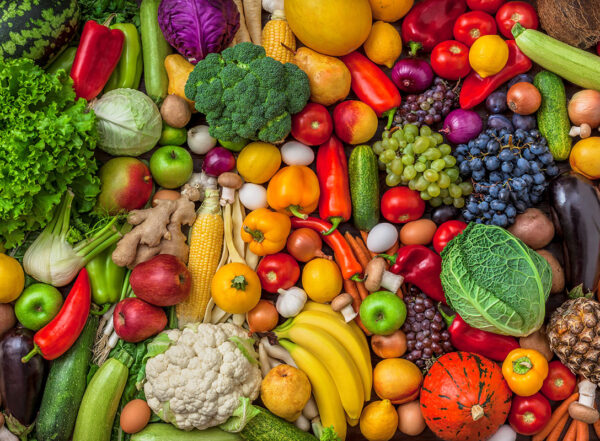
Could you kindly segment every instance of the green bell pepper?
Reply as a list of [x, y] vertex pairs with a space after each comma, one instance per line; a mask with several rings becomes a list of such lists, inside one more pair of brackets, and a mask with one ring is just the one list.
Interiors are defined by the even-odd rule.
[[69, 47], [62, 52], [46, 69], [46, 73], [55, 75], [60, 69], [65, 70], [69, 75], [74, 61], [77, 50], [77, 47]]
[[93, 302], [99, 305], [103, 305], [107, 303], [116, 303], [119, 299], [122, 291], [127, 269], [124, 267], [120, 267], [115, 264], [112, 259], [112, 253], [116, 247], [116, 244], [104, 251], [91, 260], [86, 266], [90, 280], [92, 291], [92, 296]]
[[104, 93], [119, 88], [127, 88], [138, 89], [140, 82], [143, 68], [141, 46], [141, 40], [137, 28], [132, 23], [118, 23], [109, 27], [112, 29], [118, 29], [122, 31], [125, 37], [124, 43], [120, 60], [105, 86]]

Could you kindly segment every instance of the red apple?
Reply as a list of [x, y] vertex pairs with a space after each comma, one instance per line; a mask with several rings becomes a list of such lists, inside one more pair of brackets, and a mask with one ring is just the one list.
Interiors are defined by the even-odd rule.
[[360, 101], [349, 100], [341, 103], [336, 106], [333, 112], [333, 117], [336, 135], [345, 143], [356, 145], [368, 142], [376, 133], [378, 125], [377, 115], [371, 107]]
[[159, 307], [151, 305], [141, 299], [135, 298], [126, 298], [118, 303], [115, 308], [113, 315], [113, 323], [115, 331], [120, 338], [128, 342], [137, 343], [161, 332], [167, 326], [167, 317], [163, 309]]
[[185, 264], [178, 257], [168, 254], [160, 254], [147, 261], [136, 265], [131, 274], [130, 279], [130, 283], [135, 295], [151, 304], [158, 306], [169, 306], [174, 305], [183, 301], [189, 296], [191, 288], [191, 276]]
[[153, 185], [152, 177], [148, 168], [145, 164], [136, 158], [128, 157], [118, 157], [110, 160], [101, 167], [99, 171], [99, 175], [101, 183], [101, 191], [98, 197], [97, 208], [112, 215], [124, 210], [128, 211], [141, 208], [145, 205], [151, 196]]

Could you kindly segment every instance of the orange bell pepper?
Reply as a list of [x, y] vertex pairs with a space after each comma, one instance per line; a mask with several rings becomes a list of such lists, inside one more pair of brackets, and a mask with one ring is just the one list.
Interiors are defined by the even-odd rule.
[[263, 256], [276, 253], [280, 251], [285, 247], [291, 228], [291, 222], [289, 217], [281, 213], [274, 212], [266, 208], [260, 208], [249, 213], [242, 224], [241, 235], [243, 241], [249, 244], [249, 249], [255, 254], [259, 256]]
[[525, 397], [533, 395], [538, 392], [541, 388], [545, 379], [548, 375], [548, 361], [538, 350], [519, 348], [511, 351], [507, 356], [502, 365], [502, 373], [510, 389], [517, 395]]
[[272, 177], [268, 185], [267, 192], [267, 201], [270, 207], [280, 212], [293, 215], [305, 220], [311, 212], [316, 210], [319, 201], [320, 193], [319, 181], [315, 173], [309, 168], [305, 166], [289, 166], [281, 169]]

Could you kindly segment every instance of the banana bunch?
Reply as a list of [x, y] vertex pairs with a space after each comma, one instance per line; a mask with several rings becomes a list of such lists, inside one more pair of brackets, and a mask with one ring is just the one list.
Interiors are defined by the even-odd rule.
[[280, 345], [287, 349], [297, 366], [306, 373], [310, 381], [323, 426], [328, 427], [332, 425], [341, 440], [346, 438], [346, 420], [353, 425], [357, 424], [365, 401], [370, 400], [372, 384], [372, 369], [369, 348], [365, 335], [354, 322], [346, 323], [341, 314], [332, 310], [330, 306], [308, 301], [301, 313], [294, 318], [275, 329]]

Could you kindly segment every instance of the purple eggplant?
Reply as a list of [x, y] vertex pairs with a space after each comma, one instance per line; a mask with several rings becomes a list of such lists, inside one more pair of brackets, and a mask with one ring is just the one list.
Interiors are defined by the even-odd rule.
[[600, 278], [600, 199], [596, 188], [592, 182], [583, 176], [574, 172], [570, 172], [562, 175], [552, 182], [550, 188], [550, 203], [556, 230], [562, 238], [566, 279], [568, 290], [582, 285], [584, 292], [596, 292]]

